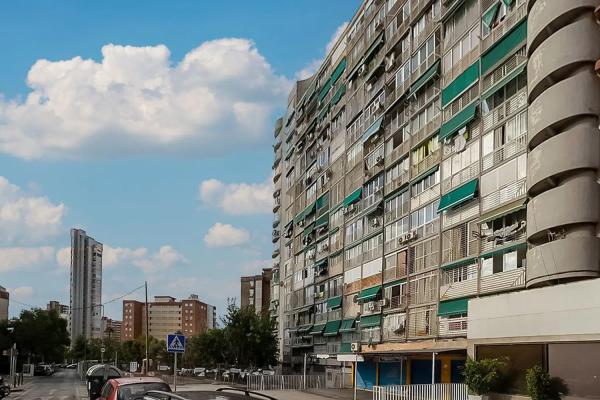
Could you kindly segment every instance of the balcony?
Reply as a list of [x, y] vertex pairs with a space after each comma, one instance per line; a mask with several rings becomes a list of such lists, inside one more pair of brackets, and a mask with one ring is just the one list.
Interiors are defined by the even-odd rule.
[[481, 202], [482, 214], [490, 210], [517, 199], [518, 198], [526, 195], [526, 178], [523, 178], [517, 181], [507, 184], [496, 191], [481, 198]]
[[440, 197], [440, 186], [441, 185], [437, 184], [425, 190], [421, 193], [415, 197], [411, 197], [411, 209], [414, 210], [422, 206], [439, 197]]
[[327, 313], [324, 313], [320, 314], [315, 314], [315, 324], [322, 323], [327, 321]]
[[295, 348], [310, 347], [314, 346], [313, 345], [313, 337], [311, 336], [303, 336], [299, 337], [293, 337], [292, 340], [291, 346]]
[[526, 269], [524, 266], [510, 271], [499, 272], [491, 275], [485, 276], [480, 278], [480, 288], [479, 293], [482, 294], [519, 289], [525, 287]]
[[470, 269], [469, 274], [470, 279], [466, 279], [458, 282], [443, 283], [440, 287], [440, 292], [439, 297], [440, 301], [470, 296], [477, 294], [477, 282], [478, 284], [477, 275], [478, 265], [476, 261], [475, 264], [470, 265], [466, 268]]
[[385, 190], [386, 194], [388, 194], [398, 189], [409, 182], [409, 175], [408, 171], [397, 177], [392, 179], [391, 181], [386, 182], [385, 186]]
[[387, 311], [391, 311], [405, 309], [407, 305], [407, 296], [405, 295], [400, 295], [398, 296], [393, 296], [389, 298], [386, 298], [386, 306], [384, 310], [387, 312]]
[[479, 199], [476, 198], [465, 203], [458, 207], [453, 208], [445, 210], [442, 215], [442, 224], [444, 229], [470, 219], [478, 215], [479, 215]]
[[496, 85], [501, 83], [503, 79], [507, 78], [512, 74], [518, 73], [525, 66], [527, 59], [525, 48], [524, 47], [513, 55], [499, 67], [494, 70], [493, 72], [485, 77], [482, 82], [482, 89], [484, 93], [491, 89]]
[[[479, 44], [463, 57], [456, 63], [452, 67], [449, 71], [443, 71], [442, 82], [442, 86], [445, 87], [447, 86], [474, 63], [479, 59], [481, 52], [481, 47]], [[444, 49], [448, 48], [448, 45], [445, 45]]]
[[439, 23], [430, 19], [427, 19], [425, 25], [425, 29], [418, 34], [416, 38], [413, 38], [413, 49], [417, 48], [421, 45], [426, 42], [426, 41], [433, 31], [439, 27]]
[[441, 151], [438, 149], [432, 153], [428, 156], [416, 164], [411, 166], [411, 179], [413, 179], [419, 175], [429, 170], [438, 164], [439, 164], [440, 160]]
[[433, 53], [413, 71], [412, 70], [411, 79], [413, 82], [415, 81], [422, 75], [436, 62], [440, 59], [440, 55], [437, 53]]
[[340, 352], [341, 343], [339, 342], [328, 342], [326, 346], [326, 353], [329, 354], [336, 354]]
[[378, 191], [362, 200], [362, 208], [363, 210], [367, 210], [371, 207], [379, 203], [383, 200], [383, 188], [380, 187]]
[[413, 0], [411, 4], [411, 23], [414, 23], [422, 13], [425, 9], [425, 8], [431, 4], [432, 0]]
[[527, 13], [527, 6], [525, 1], [523, 1], [522, 4], [505, 17], [503, 21], [499, 23], [496, 27], [494, 27], [491, 33], [483, 39], [481, 43], [482, 51], [486, 51], [490, 48], [524, 18], [526, 17]]
[[381, 333], [380, 329], [377, 329], [373, 330], [365, 330], [361, 331], [360, 335], [360, 339], [362, 343], [379, 343], [381, 339]]
[[481, 244], [481, 253], [485, 253], [513, 244], [522, 243], [525, 241], [526, 237], [525, 221], [523, 220], [518, 222], [519, 226], [515, 227], [515, 231], [509, 235], [505, 236], [502, 241], [494, 238], [496, 237], [483, 238]]
[[505, 120], [527, 105], [527, 88], [524, 88], [498, 106], [482, 117], [484, 132], [489, 130]]
[[479, 176], [479, 161], [478, 161], [465, 168], [455, 173], [451, 176], [447, 178], [442, 181], [442, 193], [446, 193], [458, 187]]
[[405, 49], [402, 53], [396, 56], [395, 59], [394, 66], [390, 70], [386, 70], [386, 74], [385, 81], [388, 86], [394, 80], [397, 72], [399, 68], [403, 66], [406, 62], [410, 60], [411, 56], [411, 47]]
[[439, 325], [438, 332], [440, 337], [451, 337], [466, 336], [467, 332], [467, 317], [466, 317], [450, 318], [439, 317]]
[[[429, 137], [438, 130], [440, 129], [442, 116], [440, 112], [436, 116], [423, 127], [417, 131], [412, 134], [412, 143], [416, 144], [423, 141]], [[439, 103], [435, 103], [433, 107], [439, 107]]]
[[388, 269], [384, 269], [383, 274], [383, 276], [384, 282], [388, 282], [392, 281], [406, 277], [406, 273], [407, 273], [405, 264]]
[[526, 151], [527, 143], [527, 133], [525, 133], [497, 148], [490, 153], [484, 156], [482, 162], [484, 171], [485, 171], [501, 164], [512, 157]]
[[392, 150], [392, 152], [387, 155], [386, 158], [386, 165], [388, 166], [392, 165], [397, 161], [406, 155], [410, 149], [410, 140], [406, 140], [400, 144]]

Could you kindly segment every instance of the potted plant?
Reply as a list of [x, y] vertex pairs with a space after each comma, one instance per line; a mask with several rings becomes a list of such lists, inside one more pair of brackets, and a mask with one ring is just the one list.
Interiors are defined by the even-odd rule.
[[561, 392], [566, 393], [566, 389], [557, 378], [552, 378], [541, 366], [537, 365], [527, 370], [526, 375], [526, 381], [528, 393], [532, 400], [561, 400]]
[[469, 390], [469, 400], [487, 400], [489, 393], [493, 391], [498, 385], [500, 378], [500, 369], [505, 365], [505, 361], [497, 358], [477, 360], [475, 360], [468, 358], [465, 364], [464, 370], [465, 382]]

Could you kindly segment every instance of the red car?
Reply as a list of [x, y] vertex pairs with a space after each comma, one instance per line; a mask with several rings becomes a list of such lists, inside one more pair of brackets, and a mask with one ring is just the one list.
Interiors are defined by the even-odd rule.
[[134, 400], [141, 399], [143, 394], [152, 390], [156, 391], [171, 392], [170, 386], [161, 379], [150, 377], [139, 377], [137, 378], [118, 378], [108, 380], [102, 388], [100, 396], [98, 400]]

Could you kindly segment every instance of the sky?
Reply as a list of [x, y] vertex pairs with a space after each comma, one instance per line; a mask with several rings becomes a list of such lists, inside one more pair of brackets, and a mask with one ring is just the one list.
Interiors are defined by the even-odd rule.
[[[121, 319], [122, 296], [148, 281], [149, 295], [170, 295], [181, 299], [193, 293], [222, 312], [229, 298], [239, 297], [239, 278], [271, 266], [273, 125], [283, 112], [292, 82], [312, 73], [360, 4], [360, 0], [239, 0], [115, 1], [24, 0], [17, 2], [0, 2], [0, 159], [0, 284], [11, 292], [10, 314], [15, 317], [23, 308], [42, 307], [51, 299], [69, 304], [70, 228], [79, 227], [104, 244], [102, 300], [106, 302], [105, 315]], [[125, 298], [143, 299], [143, 290], [136, 290]]]

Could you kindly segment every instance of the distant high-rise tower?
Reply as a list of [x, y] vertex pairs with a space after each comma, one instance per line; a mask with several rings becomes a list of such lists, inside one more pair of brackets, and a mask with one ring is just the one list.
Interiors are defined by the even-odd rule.
[[71, 229], [71, 261], [70, 286], [71, 334], [72, 344], [79, 335], [88, 338], [101, 338], [101, 299], [102, 277], [102, 259], [103, 245], [87, 235], [85, 231], [78, 229]]
[[3, 321], [8, 319], [9, 296], [9, 293], [4, 287], [0, 286], [0, 321]]

